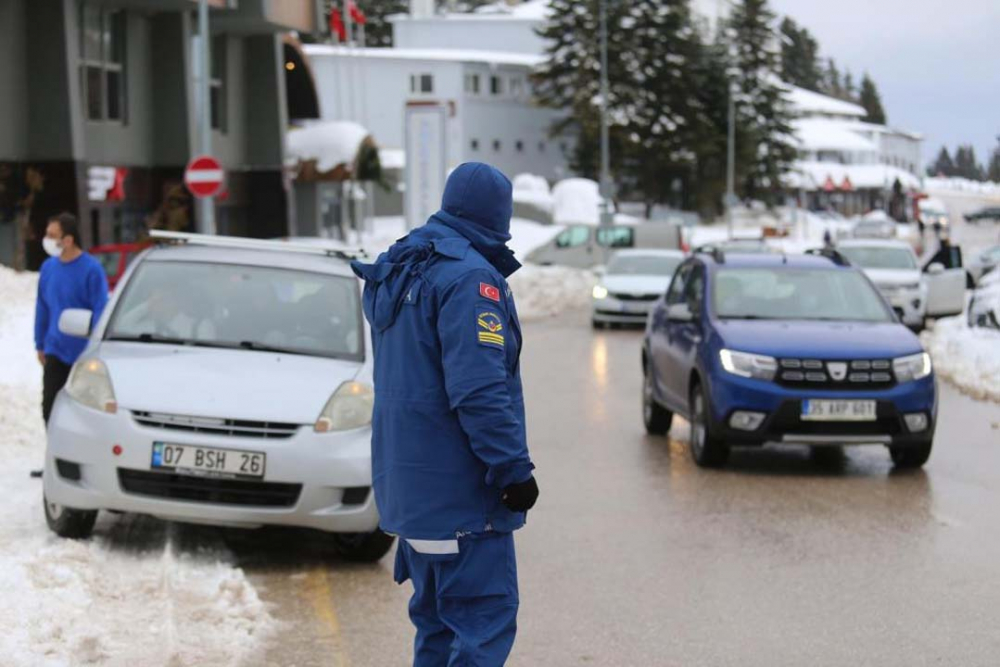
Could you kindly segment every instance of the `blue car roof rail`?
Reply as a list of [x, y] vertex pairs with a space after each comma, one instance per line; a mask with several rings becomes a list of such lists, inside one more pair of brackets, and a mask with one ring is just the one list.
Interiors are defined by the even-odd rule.
[[815, 248], [806, 250], [805, 254], [809, 255], [825, 257], [837, 265], [846, 267], [851, 265], [850, 261], [841, 253], [835, 249], [831, 248]]
[[725, 264], [725, 253], [720, 246], [712, 244], [709, 244], [701, 246], [695, 249], [695, 254], [706, 254], [711, 256], [716, 263], [721, 264]]

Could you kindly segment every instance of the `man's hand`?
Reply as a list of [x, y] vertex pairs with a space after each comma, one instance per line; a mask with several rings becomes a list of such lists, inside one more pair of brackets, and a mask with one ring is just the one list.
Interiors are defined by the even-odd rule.
[[45, 356], [44, 351], [38, 349], [37, 353], [37, 357], [40, 364], [44, 366], [46, 357]]
[[535, 504], [539, 494], [539, 490], [536, 482], [533, 476], [526, 481], [509, 485], [503, 490], [502, 501], [507, 508], [514, 512], [525, 512], [531, 509]]

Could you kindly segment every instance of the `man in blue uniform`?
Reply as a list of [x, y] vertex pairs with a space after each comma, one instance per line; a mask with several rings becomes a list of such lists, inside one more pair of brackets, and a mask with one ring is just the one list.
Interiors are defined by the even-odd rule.
[[410, 579], [415, 590], [408, 609], [416, 630], [414, 666], [418, 667], [503, 666], [514, 642], [518, 597], [513, 531], [524, 525], [525, 515], [539, 496], [527, 447], [519, 359], [522, 340], [514, 302], [505, 279], [520, 266], [507, 246], [512, 208], [511, 183], [498, 169], [477, 162], [460, 165], [448, 179], [440, 211], [370, 264], [353, 263], [354, 271], [365, 280], [364, 312], [371, 325], [374, 350], [373, 480], [383, 531], [400, 536], [394, 572], [398, 584]]

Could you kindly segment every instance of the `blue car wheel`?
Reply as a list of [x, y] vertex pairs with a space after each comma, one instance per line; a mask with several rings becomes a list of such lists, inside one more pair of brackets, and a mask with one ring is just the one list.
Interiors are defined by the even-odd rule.
[[711, 414], [711, 404], [706, 390], [699, 383], [695, 383], [691, 390], [691, 400], [690, 438], [689, 443], [692, 456], [699, 467], [722, 467], [726, 462], [729, 455], [729, 447], [713, 433]]

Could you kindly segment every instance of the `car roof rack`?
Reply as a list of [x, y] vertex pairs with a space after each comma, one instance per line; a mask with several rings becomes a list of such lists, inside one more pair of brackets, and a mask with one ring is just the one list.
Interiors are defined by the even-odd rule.
[[828, 259], [838, 266], [851, 266], [851, 262], [840, 252], [832, 248], [813, 248], [805, 251], [805, 254], [824, 257]]
[[723, 250], [719, 245], [713, 244], [706, 244], [695, 249], [694, 254], [707, 254], [711, 256], [716, 263], [721, 264], [725, 263], [725, 254]]
[[346, 260], [362, 259], [368, 256], [362, 249], [355, 250], [331, 248], [279, 240], [271, 240], [181, 232], [162, 230], [150, 230], [150, 237], [156, 242], [160, 244], [193, 245], [237, 249], [287, 252], [325, 256]]

